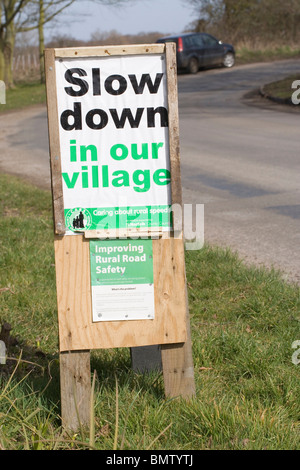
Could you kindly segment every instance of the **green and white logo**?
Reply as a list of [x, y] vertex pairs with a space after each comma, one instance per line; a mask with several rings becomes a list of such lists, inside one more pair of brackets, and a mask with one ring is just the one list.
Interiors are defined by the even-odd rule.
[[84, 231], [89, 230], [92, 224], [92, 217], [90, 213], [87, 209], [83, 208], [75, 208], [70, 210], [69, 210], [66, 215], [66, 224], [69, 229], [73, 231]]

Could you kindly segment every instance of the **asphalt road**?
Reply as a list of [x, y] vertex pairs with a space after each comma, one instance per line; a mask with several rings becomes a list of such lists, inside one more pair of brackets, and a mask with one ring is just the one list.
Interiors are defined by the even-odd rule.
[[[262, 85], [300, 71], [300, 60], [289, 60], [270, 63], [239, 66], [229, 70], [219, 69], [200, 72], [196, 75], [178, 75], [182, 179], [184, 204], [204, 204], [205, 218], [205, 240], [223, 246], [228, 246], [237, 251], [246, 262], [282, 269], [285, 278], [300, 283], [300, 202], [299, 110], [292, 107], [274, 105], [251, 93]], [[47, 125], [46, 111], [43, 106], [0, 115], [0, 138], [1, 144], [0, 171], [18, 174], [43, 188], [50, 188]]]
[[[284, 271], [286, 278], [300, 282], [300, 138], [299, 134], [300, 116], [298, 109], [274, 104], [261, 99], [258, 95], [250, 92], [265, 84], [300, 71], [300, 61], [288, 61], [271, 63], [202, 72], [194, 76], [178, 76], [181, 146], [182, 180], [185, 203], [204, 204], [205, 218], [205, 239], [216, 244], [233, 248], [248, 262], [278, 268]], [[244, 98], [247, 94], [252, 96]]]

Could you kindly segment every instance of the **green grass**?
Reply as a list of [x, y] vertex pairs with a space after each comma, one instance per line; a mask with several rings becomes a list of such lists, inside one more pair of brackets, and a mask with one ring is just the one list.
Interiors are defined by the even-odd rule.
[[197, 395], [194, 399], [187, 402], [181, 399], [165, 399], [161, 373], [141, 375], [132, 372], [129, 349], [117, 349], [92, 352], [92, 370], [96, 372], [95, 397], [95, 440], [87, 434], [70, 435], [61, 426], [59, 384], [58, 341], [51, 205], [51, 195], [24, 183], [13, 177], [0, 174], [1, 228], [0, 251], [0, 323], [9, 322], [13, 328], [11, 333], [15, 341], [10, 350], [7, 365], [0, 365], [0, 449], [82, 449], [92, 444], [97, 449], [148, 449], [154, 450], [243, 449], [299, 449], [300, 411], [299, 388], [299, 367], [292, 363], [292, 343], [300, 338], [300, 287], [284, 283], [277, 272], [247, 267], [230, 251], [208, 246], [199, 251], [186, 252], [187, 277]]
[[265, 85], [263, 90], [267, 95], [285, 100], [291, 100], [292, 93], [295, 91], [292, 87], [292, 83], [297, 80], [300, 80], [300, 74], [296, 75], [293, 75], [286, 78], [282, 80], [270, 83]]
[[46, 102], [46, 90], [45, 85], [38, 82], [31, 82], [29, 83], [21, 83], [17, 84], [15, 88], [10, 89], [6, 91], [6, 105], [0, 104], [0, 113], [3, 112], [24, 108], [31, 105], [41, 104]]

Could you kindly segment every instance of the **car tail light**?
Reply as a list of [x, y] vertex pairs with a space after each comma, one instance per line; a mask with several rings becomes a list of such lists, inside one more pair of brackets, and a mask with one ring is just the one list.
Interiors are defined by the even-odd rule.
[[181, 37], [179, 37], [178, 40], [178, 52], [182, 52], [183, 50], [183, 42]]

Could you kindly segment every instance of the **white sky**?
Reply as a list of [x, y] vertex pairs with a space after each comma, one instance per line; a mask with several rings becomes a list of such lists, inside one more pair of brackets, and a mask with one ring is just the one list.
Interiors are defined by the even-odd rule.
[[50, 28], [45, 29], [46, 41], [57, 34], [62, 35], [68, 35], [81, 40], [89, 40], [92, 33], [97, 31], [102, 32], [107, 32], [114, 30], [122, 34], [136, 34], [142, 32], [152, 32], [156, 31], [166, 34], [170, 34], [182, 32], [188, 24], [192, 22], [196, 17], [188, 0], [128, 0], [125, 5], [114, 7], [103, 6], [100, 2], [85, 0], [78, 0], [61, 15], [57, 24], [51, 24]]

